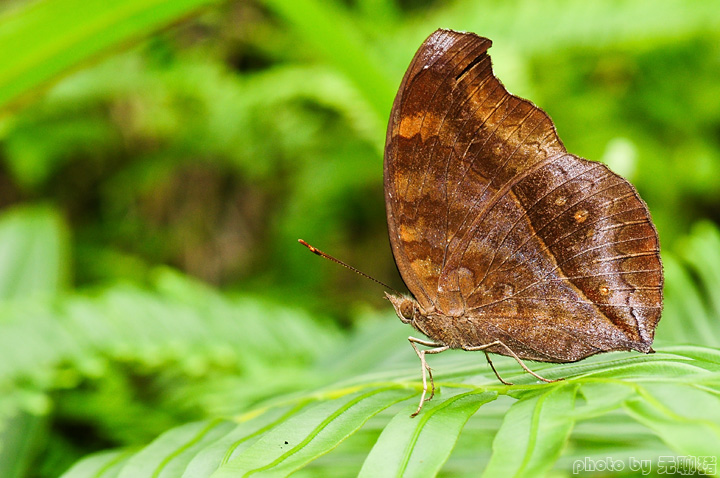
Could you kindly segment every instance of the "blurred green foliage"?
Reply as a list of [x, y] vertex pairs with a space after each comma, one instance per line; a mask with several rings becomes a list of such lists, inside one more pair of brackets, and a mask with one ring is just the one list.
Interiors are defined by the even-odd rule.
[[[168, 429], [170, 436], [196, 433], [188, 422], [245, 413], [279, 396], [292, 402], [294, 394], [368, 372], [396, 371], [382, 380], [418, 380], [397, 367], [418, 368], [403, 338], [409, 331], [391, 317], [377, 285], [317, 259], [295, 243], [301, 237], [399, 289], [403, 288], [387, 245], [381, 166], [387, 116], [401, 75], [422, 39], [439, 27], [473, 31], [492, 39], [494, 70], [511, 92], [531, 99], [550, 114], [569, 152], [606, 163], [636, 184], [659, 229], [667, 269], [666, 310], [657, 332], [658, 346], [688, 343], [717, 349], [720, 340], [720, 2], [668, 0], [572, 1], [268, 0], [111, 0], [11, 0], [0, 5], [0, 430], [0, 476], [57, 476], [90, 452], [125, 446], [143, 447]], [[385, 432], [373, 416], [405, 392], [395, 384], [380, 391], [396, 397], [375, 402], [336, 433], [342, 440], [369, 419], [362, 431], [316, 467], [356, 475], [381, 430], [386, 444], [409, 430], [394, 419]], [[481, 463], [497, 464], [491, 439], [507, 409], [484, 405], [491, 427], [469, 420], [466, 433], [482, 442]], [[623, 407], [677, 454], [679, 446], [634, 396]], [[158, 441], [130, 459], [125, 452], [92, 459], [111, 470], [105, 459], [162, 460], [177, 452]], [[447, 475], [477, 471], [470, 442], [461, 436]], [[629, 437], [640, 436], [643, 457], [667, 452], [649, 432], [612, 415]], [[457, 399], [454, 434], [445, 437], [449, 453], [466, 420], [482, 403]], [[579, 426], [569, 440], [579, 456], [585, 445], [606, 451], [583, 430], [603, 431], [601, 423]], [[552, 390], [547, 401], [562, 407], [570, 390]], [[377, 464], [382, 450], [375, 448], [363, 470], [368, 474]], [[281, 417], [261, 415], [258, 427], [268, 427]], [[533, 403], [528, 394], [508, 420]], [[529, 461], [538, 470], [548, 470], [554, 463]], [[568, 471], [570, 460], [564, 454], [556, 466]], [[334, 413], [333, 402], [321, 402], [323, 413]], [[556, 442], [562, 447], [569, 435], [558, 432]], [[434, 457], [441, 467], [447, 454]]]

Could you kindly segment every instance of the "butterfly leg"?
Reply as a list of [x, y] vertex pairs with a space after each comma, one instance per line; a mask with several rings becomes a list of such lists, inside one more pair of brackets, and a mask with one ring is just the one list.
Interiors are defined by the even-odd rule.
[[500, 382], [504, 384], [505, 385], [509, 385], [509, 386], [513, 385], [513, 383], [505, 381], [499, 374], [494, 366], [493, 362], [490, 358], [489, 353], [485, 350], [482, 351], [485, 353], [486, 359], [492, 370]]
[[[476, 351], [481, 350], [485, 352], [487, 357], [486, 349], [498, 345], [503, 347], [507, 351], [509, 355], [513, 357], [525, 371], [540, 380], [550, 383], [562, 380], [563, 379], [558, 379], [554, 380], [545, 378], [537, 374], [527, 367], [521, 359], [515, 354], [513, 350], [500, 340], [496, 340], [496, 341], [483, 345], [475, 347], [464, 347], [463, 349], [467, 351]], [[507, 384], [504, 380], [500, 378], [491, 362], [493, 370], [502, 383]]]
[[[425, 359], [425, 354], [436, 354], [448, 350], [449, 347], [441, 344], [412, 337], [407, 338], [420, 359], [423, 385], [423, 390], [418, 408], [410, 417], [415, 417], [420, 412], [423, 406], [424, 402], [433, 398], [435, 388], [431, 370]], [[429, 375], [431, 384], [431, 393], [430, 397], [426, 399], [427, 387], [427, 375]], [[426, 350], [420, 350], [416, 344], [434, 348]]]

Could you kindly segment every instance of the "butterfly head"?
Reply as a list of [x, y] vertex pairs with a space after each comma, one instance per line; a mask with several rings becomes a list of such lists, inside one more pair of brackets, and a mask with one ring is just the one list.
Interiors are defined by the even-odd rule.
[[428, 315], [426, 311], [421, 307], [415, 299], [404, 295], [400, 296], [393, 295], [386, 292], [385, 296], [393, 306], [397, 315], [404, 324], [409, 324], [416, 328], [417, 328], [418, 320]]
[[402, 295], [398, 296], [386, 293], [386, 297], [392, 304], [398, 316], [403, 323], [408, 324], [418, 331], [432, 339], [434, 344], [441, 345], [447, 345], [453, 348], [457, 348], [462, 345], [459, 341], [453, 327], [448, 327], [448, 322], [451, 318], [442, 315], [437, 313], [434, 308], [427, 310], [420, 305], [417, 300], [412, 297]]
[[397, 296], [386, 293], [386, 297], [392, 304], [398, 316], [403, 323], [412, 324], [414, 320], [424, 315], [415, 299], [405, 296]]

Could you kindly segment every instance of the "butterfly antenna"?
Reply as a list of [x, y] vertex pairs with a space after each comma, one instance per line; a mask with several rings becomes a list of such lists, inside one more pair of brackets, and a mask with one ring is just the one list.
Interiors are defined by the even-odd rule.
[[394, 292], [399, 295], [403, 295], [393, 288], [377, 279], [357, 269], [334, 257], [320, 250], [309, 244], [305, 241], [301, 239], [298, 239], [298, 242], [308, 248], [311, 252], [315, 254], [338, 264], [390, 290]]

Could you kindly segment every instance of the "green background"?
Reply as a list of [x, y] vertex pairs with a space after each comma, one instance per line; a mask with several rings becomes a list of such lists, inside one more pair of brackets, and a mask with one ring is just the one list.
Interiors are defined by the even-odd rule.
[[[257, 1], [161, 0], [11, 0], [0, 7], [0, 476], [56, 477], [89, 453], [119, 449], [97, 459], [104, 471], [85, 472], [79, 464], [67, 476], [142, 476], [156, 461], [156, 476], [181, 476], [182, 472], [164, 468], [177, 450], [159, 450], [155, 437], [208, 419], [229, 427], [235, 417], [278, 412], [245, 440], [251, 452], [216, 476], [242, 476], [242, 470], [270, 462], [280, 477], [311, 462], [299, 474], [329, 473], [352, 476], [393, 460], [380, 452], [392, 436], [407, 437], [405, 408], [376, 413], [408, 397], [393, 388], [378, 391], [376, 406], [337, 405], [345, 394], [322, 387], [374, 372], [363, 384], [386, 380], [415, 395], [418, 384], [416, 357], [404, 339], [411, 332], [394, 317], [379, 285], [315, 257], [296, 243], [300, 237], [398, 289], [403, 289], [387, 241], [382, 182], [382, 153], [389, 109], [402, 75], [417, 47], [437, 27], [467, 30], [491, 38], [494, 71], [512, 93], [531, 100], [550, 114], [568, 151], [604, 163], [633, 182], [648, 205], [660, 235], [667, 277], [665, 313], [658, 329], [657, 349], [687, 344], [707, 347], [676, 352], [689, 360], [707, 360], [706, 395], [649, 388], [657, 401], [678, 399], [677, 409], [720, 408], [716, 352], [720, 339], [720, 1], [569, 1], [273, 0]], [[448, 396], [436, 440], [449, 430], [448, 455], [425, 473], [472, 477], [487, 465], [489, 477], [520, 452], [500, 446], [514, 416], [526, 417], [523, 407], [542, 405], [537, 432], [555, 450], [528, 452], [518, 475], [548, 472], [568, 476], [574, 459], [591, 455], [647, 458], [657, 465], [660, 456], [699, 454], [687, 435], [707, 433], [720, 443], [719, 417], [660, 417], [644, 408], [649, 392], [634, 388], [632, 400], [609, 384], [546, 389], [547, 400], [500, 387], [501, 399], [485, 406], [496, 395]], [[310, 399], [320, 401], [316, 416], [343, 416], [345, 429], [316, 428], [307, 437], [337, 434], [336, 442], [282, 467], [256, 450]], [[456, 372], [465, 384], [489, 375], [478, 354], [457, 354], [432, 362], [440, 380]], [[587, 410], [562, 426], [553, 413], [582, 395]], [[599, 397], [616, 397], [618, 415], [590, 407], [592, 386]], [[414, 442], [395, 465], [409, 475], [423, 444]], [[658, 362], [639, 376], [682, 377]], [[583, 373], [582, 365], [545, 370], [563, 376]], [[514, 364], [499, 359], [500, 367], [521, 376]], [[639, 360], [636, 354], [614, 354], [612, 360]], [[351, 439], [319, 461], [314, 460], [351, 435]], [[612, 370], [615, 362], [588, 362]], [[189, 477], [208, 474], [181, 468]]]

